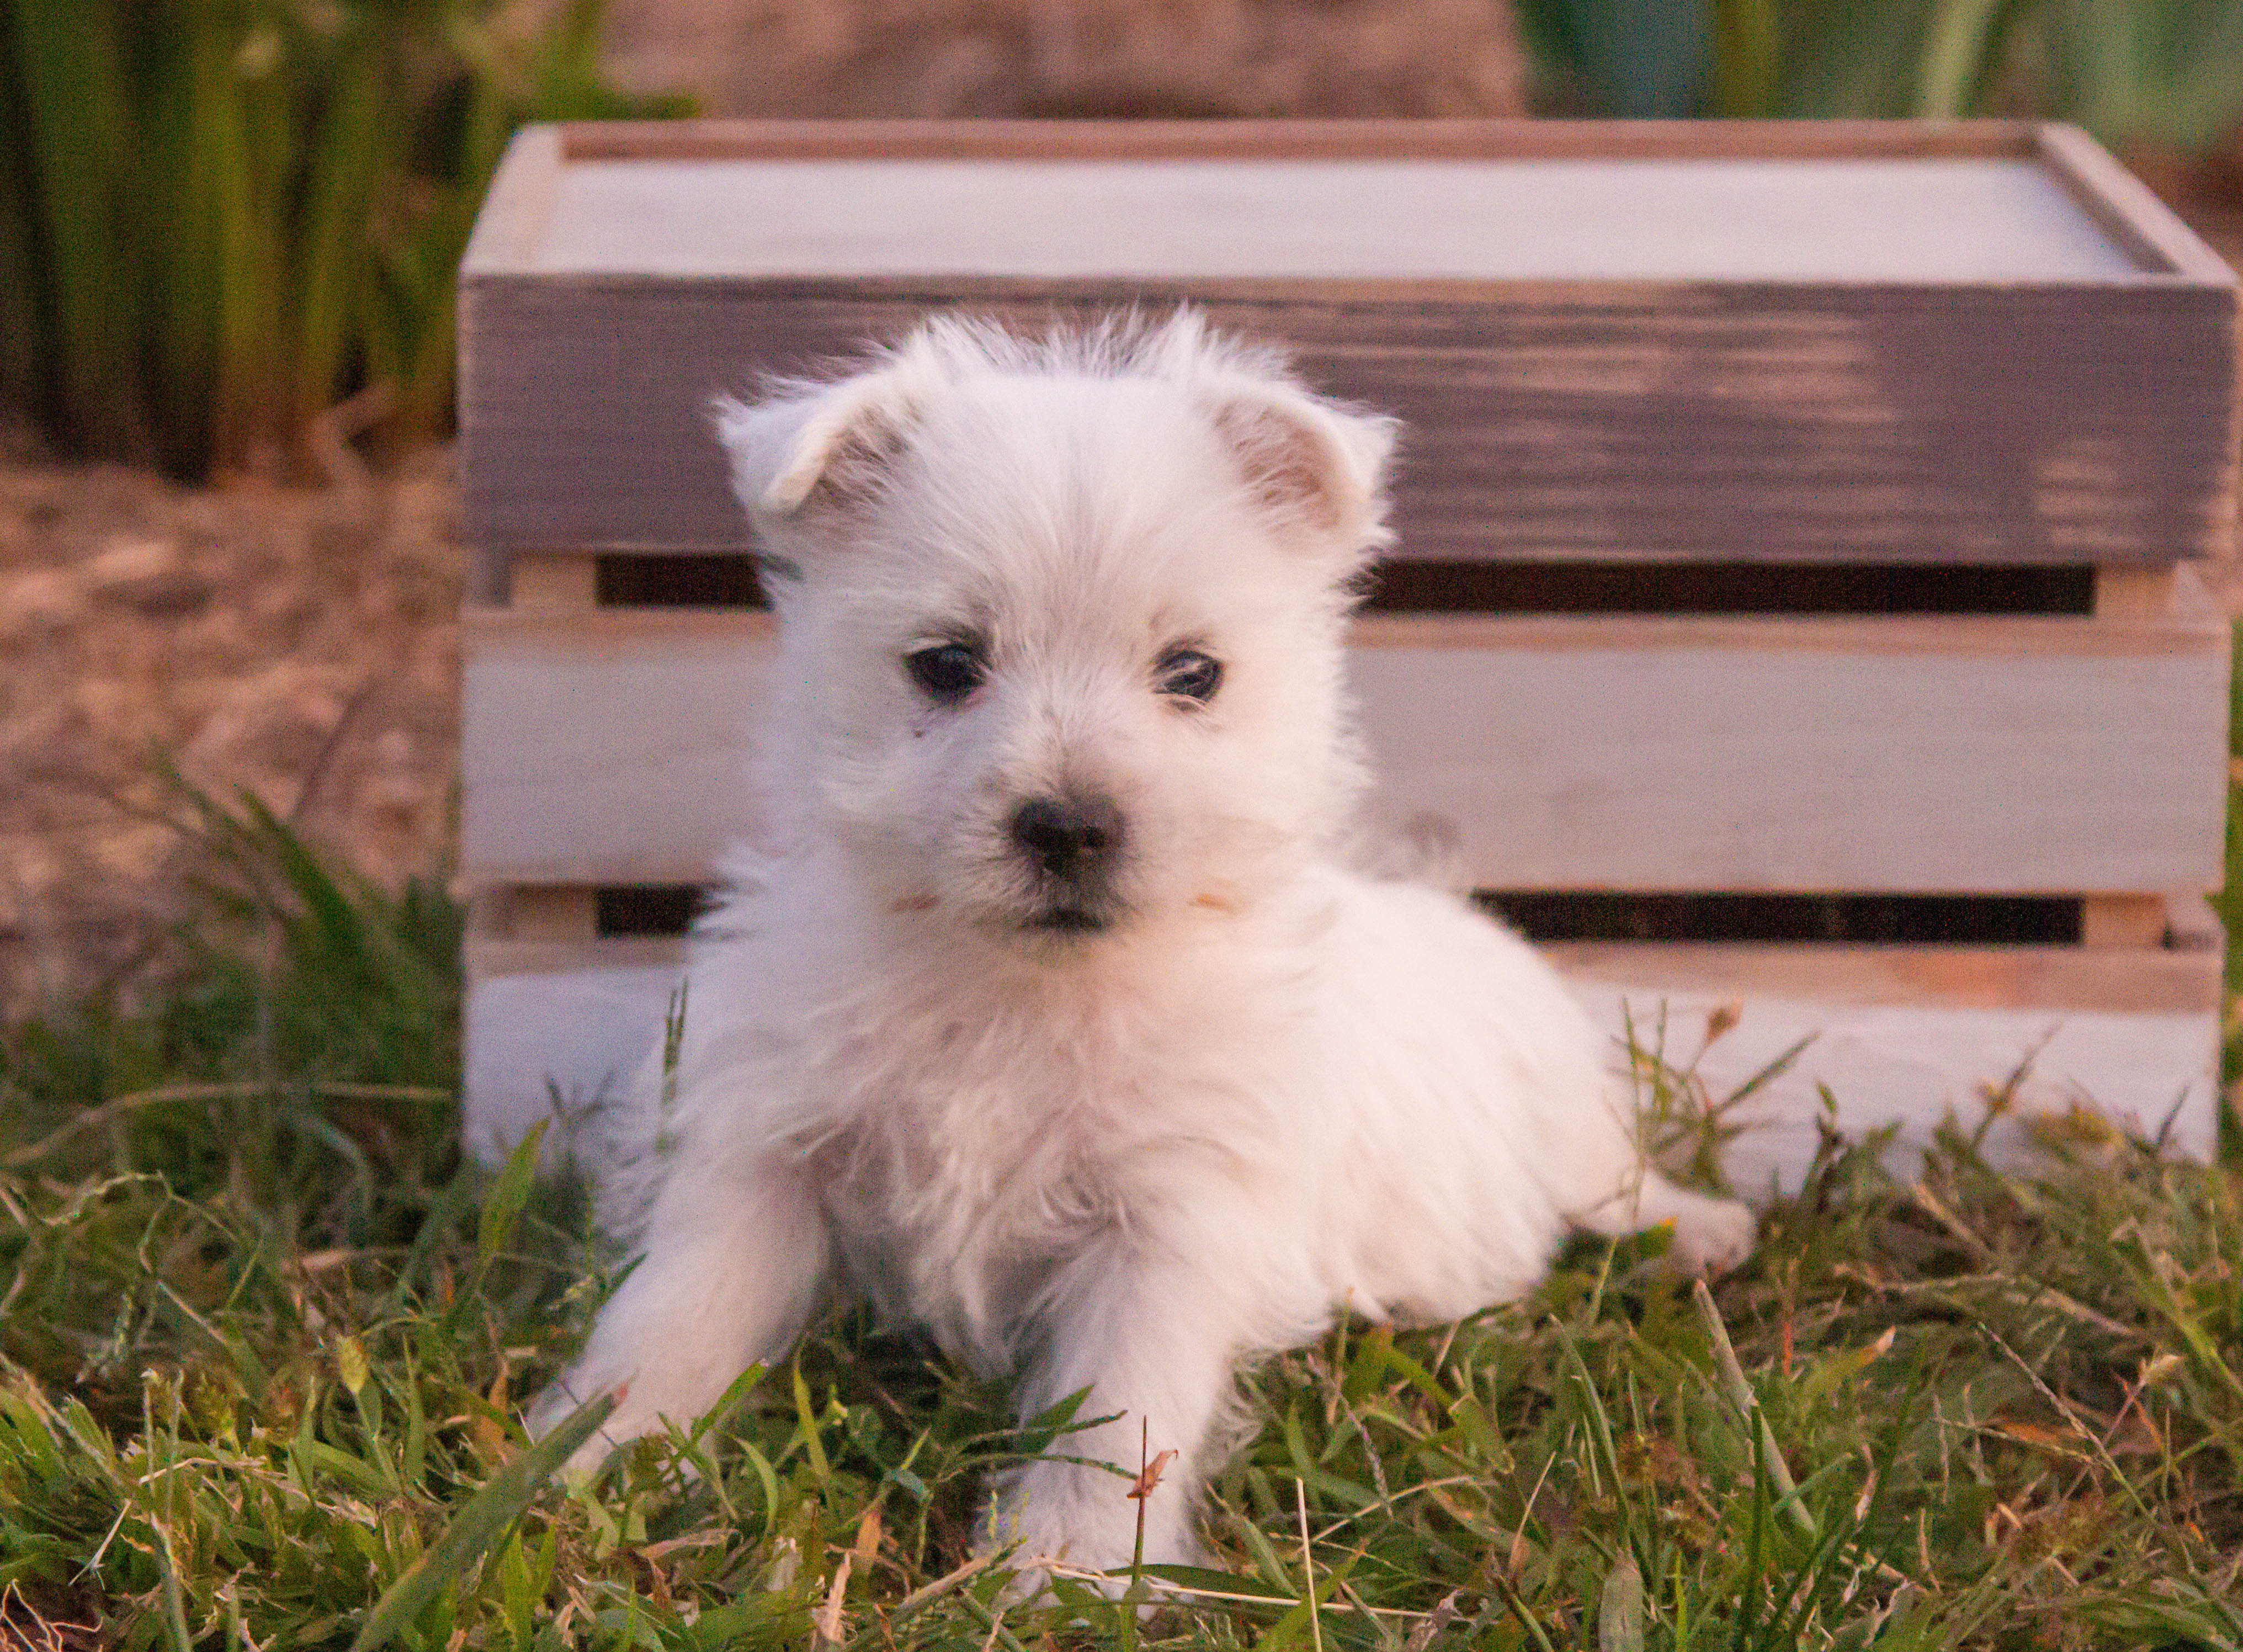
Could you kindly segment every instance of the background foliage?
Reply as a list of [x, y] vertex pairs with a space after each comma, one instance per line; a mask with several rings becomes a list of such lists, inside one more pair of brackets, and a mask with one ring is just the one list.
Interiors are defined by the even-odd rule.
[[[485, 185], [510, 131], [527, 119], [679, 114], [684, 99], [626, 99], [604, 88], [597, 67], [601, 0], [531, 6], [494, 0], [0, 0], [0, 401], [15, 404], [71, 451], [158, 463], [182, 477], [246, 468], [333, 466], [335, 445], [371, 427], [392, 448], [444, 433], [450, 418], [453, 273]], [[2051, 115], [2080, 120], [2109, 143], [2194, 150], [2243, 118], [2243, 0], [1516, 0], [1551, 105], [1566, 112], [1678, 117]]]
[[2219, 138], [2243, 116], [2243, 4], [2235, 0], [1518, 0], [1522, 24], [1558, 94], [1597, 113], [1664, 118], [1954, 118], [1988, 114], [2027, 114], [2078, 121], [2108, 145], [2195, 151]]
[[[0, 0], [0, 398], [26, 410], [69, 448], [162, 466], [180, 475], [317, 460], [319, 448], [374, 424], [400, 445], [444, 433], [451, 420], [453, 275], [486, 185], [509, 134], [523, 120], [679, 112], [682, 105], [633, 103], [603, 91], [596, 66], [599, 0], [569, 0], [534, 30], [496, 0]], [[313, 422], [352, 394], [360, 398], [322, 428]]]

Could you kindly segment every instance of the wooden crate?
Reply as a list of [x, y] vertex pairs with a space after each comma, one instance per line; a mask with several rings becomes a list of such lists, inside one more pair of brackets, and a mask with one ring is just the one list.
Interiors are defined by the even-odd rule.
[[549, 127], [523, 134], [503, 168], [462, 273], [461, 397], [467, 520], [480, 556], [466, 630], [463, 860], [479, 887], [468, 1028], [470, 1136], [488, 1149], [562, 1096], [585, 1102], [650, 1045], [681, 954], [671, 928], [722, 845], [754, 824], [744, 773], [771, 649], [704, 414], [710, 394], [812, 364], [948, 303], [1026, 320], [1190, 297], [1225, 323], [1294, 345], [1314, 381], [1411, 421], [1397, 506], [1403, 538], [1377, 606], [1357, 622], [1351, 664], [1379, 778], [1376, 813], [1446, 821], [1474, 884], [1565, 910], [1748, 893], [1795, 918], [1876, 898], [1918, 921], [1927, 898], [2008, 936], [1816, 945], [1725, 937], [1700, 920], [1659, 942], [1555, 944], [1559, 961], [1610, 1023], [1667, 1022], [1674, 1052], [1691, 1052], [1713, 1008], [1746, 1004], [1701, 1069], [1717, 1091], [1813, 1033], [1736, 1161], [1748, 1177], [1796, 1171], [1822, 1082], [1852, 1123], [1928, 1123], [2037, 1050], [2028, 1100], [2084, 1098], [2210, 1146], [2220, 941], [2198, 894], [2221, 879], [2228, 632], [2186, 561], [2224, 549], [2234, 520], [2235, 281], [2156, 202], [2075, 131], [2019, 126], [1473, 124]]

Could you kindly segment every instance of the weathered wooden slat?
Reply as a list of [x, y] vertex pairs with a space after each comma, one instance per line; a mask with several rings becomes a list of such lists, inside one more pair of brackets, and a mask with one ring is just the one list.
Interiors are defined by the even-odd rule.
[[546, 227], [569, 149], [566, 127], [543, 124], [523, 128], [511, 140], [481, 207], [462, 257], [461, 273], [526, 267], [535, 258], [538, 239]]
[[751, 827], [751, 759], [776, 649], [771, 617], [755, 612], [633, 610], [552, 613], [470, 606], [463, 611], [467, 644], [462, 664], [462, 869], [475, 880], [610, 885], [703, 880], [724, 846]]
[[[1372, 812], [1391, 823], [1428, 813], [1449, 822], [1474, 882], [1500, 888], [2124, 894], [2213, 887], [2219, 881], [2228, 630], [2184, 570], [2178, 610], [2153, 617], [1761, 617], [1371, 616], [1357, 621], [1350, 665], [1378, 781]], [[776, 646], [767, 614], [610, 609], [576, 615], [470, 608], [466, 624], [462, 859], [469, 876], [502, 881], [666, 882], [703, 879], [724, 844], [753, 826], [749, 758]]]
[[927, 310], [960, 303], [1016, 322], [1100, 314], [1117, 305], [1197, 296], [1218, 324], [1290, 344], [1319, 388], [1401, 416], [1408, 432], [1394, 496], [1399, 556], [1438, 558], [2158, 563], [2224, 552], [2233, 517], [2233, 294], [2226, 288], [1993, 287], [1913, 291], [1838, 286], [1521, 293], [1501, 303], [1425, 299], [1377, 308], [1305, 298], [1237, 298], [1121, 284], [1084, 292], [1009, 282], [933, 283], [892, 294], [818, 296], [740, 282], [488, 278], [466, 287], [461, 416], [468, 536], [494, 555], [561, 544], [645, 551], [735, 548], [745, 533], [707, 425], [710, 399], [902, 334]]
[[[2225, 552], [2234, 523], [2235, 285], [2219, 264], [2083, 138], [2054, 128], [1772, 128], [1252, 123], [1133, 131], [1001, 123], [984, 128], [798, 125], [540, 131], [521, 140], [462, 278], [461, 405], [469, 535], [493, 561], [556, 544], [661, 551], [731, 547], [743, 533], [705, 426], [708, 398], [900, 334], [929, 309], [963, 305], [1026, 324], [1194, 298], [1225, 325], [1290, 344], [1320, 388], [1401, 415], [1411, 430], [1396, 496], [1402, 555], [1430, 557], [2154, 563]], [[1194, 267], [1184, 235], [1101, 232], [1100, 212], [1052, 243], [1065, 258], [1042, 274], [1003, 238], [1051, 214], [997, 213], [946, 250], [917, 232], [885, 253], [849, 252], [866, 229], [740, 237], [775, 214], [723, 194], [826, 156], [862, 183], [893, 172], [908, 204], [915, 164], [987, 194], [1005, 158], [1127, 180], [1151, 223], [1161, 189], [1183, 191], [1220, 229]], [[1734, 210], [1651, 216], [1674, 186], [1630, 184], [1648, 205], [1611, 223], [1546, 207], [1470, 234], [1438, 212], [1412, 212], [1422, 244], [1360, 221], [1383, 192], [1319, 184], [1339, 206], [1278, 212], [1290, 251], [1234, 232], [1238, 200], [1279, 199], [1317, 165], [1397, 165], [1426, 188], [1436, 176], [1597, 176], [1679, 178], [1734, 199]], [[1862, 233], [1847, 212], [1815, 228], [1813, 180], [1903, 172], [1914, 165], [1957, 222], [1899, 213], [1880, 264], [1842, 249]], [[1954, 179], [1970, 167], [1995, 201], [2015, 177], [2019, 231], [1990, 239], [1996, 263], [2044, 226], [2046, 263], [1956, 280], [1957, 248], [1982, 229]], [[1783, 279], [1823, 234], [1850, 279]], [[1185, 159], [1242, 169], [1229, 186]]]

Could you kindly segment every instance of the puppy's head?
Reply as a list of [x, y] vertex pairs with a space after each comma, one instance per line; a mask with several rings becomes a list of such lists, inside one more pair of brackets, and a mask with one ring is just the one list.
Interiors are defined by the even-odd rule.
[[1081, 941], [1182, 911], [1243, 909], [1324, 842], [1338, 823], [1358, 777], [1343, 720], [1339, 642], [1353, 577], [1386, 536], [1383, 479], [1392, 424], [1311, 396], [1271, 357], [1213, 336], [1187, 311], [1164, 324], [1027, 340], [959, 320], [936, 320], [851, 378], [785, 388], [762, 405], [719, 404], [718, 429], [761, 547], [785, 643], [774, 778], [783, 830], [839, 844], [882, 906], [1012, 934]]

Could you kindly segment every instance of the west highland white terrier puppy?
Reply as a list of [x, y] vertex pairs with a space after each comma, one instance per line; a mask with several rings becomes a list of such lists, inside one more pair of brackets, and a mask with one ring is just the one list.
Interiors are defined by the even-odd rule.
[[719, 408], [718, 430], [760, 549], [782, 642], [767, 765], [768, 843], [728, 866], [730, 887], [695, 942], [672, 1105], [650, 1068], [603, 1212], [644, 1254], [603, 1310], [582, 1359], [538, 1408], [539, 1428], [602, 1390], [624, 1396], [583, 1460], [670, 1422], [689, 1426], [751, 1362], [777, 1360], [831, 1296], [859, 1293], [979, 1372], [1015, 1372], [1024, 1419], [1087, 1388], [1081, 1418], [1111, 1417], [1055, 1448], [1125, 1472], [1039, 1459], [995, 1489], [989, 1541], [1100, 1570], [1130, 1562], [1141, 1446], [1177, 1457], [1146, 1506], [1145, 1559], [1193, 1561], [1196, 1492], [1234, 1440], [1240, 1364], [1315, 1338], [1344, 1311], [1414, 1322], [1451, 1320], [1525, 1292], [1571, 1227], [1613, 1235], [1671, 1221], [1675, 1261], [1718, 1270], [1747, 1255], [1755, 1231], [1746, 1208], [1681, 1190], [1645, 1165], [1600, 1035], [1552, 970], [1519, 938], [1449, 893], [1352, 871], [1342, 853], [1363, 773], [1350, 732], [1342, 639], [1360, 574], [1388, 535], [1383, 477], [1394, 425], [1309, 394], [1277, 356], [1215, 335], [1191, 314], [1031, 340], [940, 319], [851, 376]]

